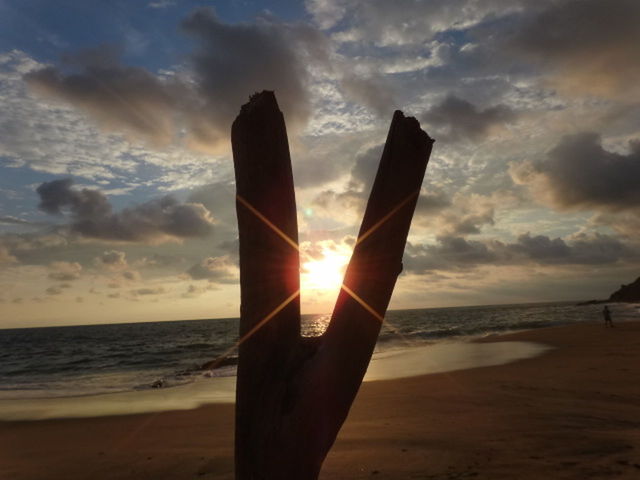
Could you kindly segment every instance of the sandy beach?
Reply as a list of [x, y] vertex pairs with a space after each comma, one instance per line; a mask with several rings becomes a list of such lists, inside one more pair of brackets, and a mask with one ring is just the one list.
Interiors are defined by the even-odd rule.
[[[365, 382], [322, 470], [322, 479], [537, 479], [640, 478], [640, 383], [637, 379], [637, 367], [640, 363], [640, 322], [625, 322], [609, 330], [599, 323], [547, 328], [488, 338], [482, 342], [523, 341], [538, 342], [554, 347], [540, 356], [504, 365], [477, 368], [392, 380]], [[85, 479], [233, 479], [233, 404], [216, 404], [189, 410], [121, 416], [51, 420], [0, 422], [0, 480]]]

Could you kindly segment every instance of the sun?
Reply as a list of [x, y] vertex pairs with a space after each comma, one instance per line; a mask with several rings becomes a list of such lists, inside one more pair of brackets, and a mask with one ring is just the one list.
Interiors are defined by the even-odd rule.
[[325, 293], [336, 292], [340, 289], [351, 252], [345, 248], [329, 247], [323, 246], [318, 258], [311, 258], [302, 264], [301, 281], [301, 290], [316, 293]]

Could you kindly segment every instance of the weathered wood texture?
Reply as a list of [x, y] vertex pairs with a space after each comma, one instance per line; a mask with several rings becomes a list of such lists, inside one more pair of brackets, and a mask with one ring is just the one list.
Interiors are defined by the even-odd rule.
[[309, 339], [300, 337], [299, 260], [295, 199], [285, 123], [273, 93], [266, 91], [255, 95], [243, 107], [232, 128], [232, 141], [238, 199], [237, 204], [240, 246], [241, 304], [240, 343], [236, 403], [236, 480], [312, 480], [318, 477], [321, 465], [346, 417], [368, 366], [397, 277], [402, 268], [401, 261], [408, 232], [433, 142], [414, 118], [407, 118], [399, 111], [395, 112], [354, 251], [328, 329], [322, 337]]

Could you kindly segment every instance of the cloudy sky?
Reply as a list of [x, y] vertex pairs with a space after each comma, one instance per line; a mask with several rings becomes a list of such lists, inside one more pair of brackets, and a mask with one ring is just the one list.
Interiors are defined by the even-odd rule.
[[0, 327], [139, 321], [239, 316], [237, 237], [229, 125], [252, 92], [274, 89], [288, 126], [295, 180], [302, 252], [303, 312], [331, 311], [341, 270], [349, 255], [394, 109], [419, 119], [424, 129], [436, 139], [391, 309], [602, 298], [640, 274], [640, 3], [636, 0], [327, 0], [93, 1], [0, 0]]

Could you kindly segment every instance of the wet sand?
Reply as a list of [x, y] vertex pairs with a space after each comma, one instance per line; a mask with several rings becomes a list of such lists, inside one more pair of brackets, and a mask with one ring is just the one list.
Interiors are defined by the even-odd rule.
[[[599, 323], [533, 330], [484, 340], [540, 342], [555, 347], [538, 357], [507, 364], [391, 380], [364, 383], [350, 414], [324, 466], [321, 479], [536, 479], [640, 478], [640, 383], [637, 378], [640, 364], [640, 322], [618, 323], [614, 329], [606, 329]], [[122, 416], [31, 421], [0, 422], [0, 480], [81, 479], [233, 479], [233, 404], [216, 404], [189, 410]]]

